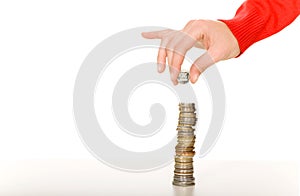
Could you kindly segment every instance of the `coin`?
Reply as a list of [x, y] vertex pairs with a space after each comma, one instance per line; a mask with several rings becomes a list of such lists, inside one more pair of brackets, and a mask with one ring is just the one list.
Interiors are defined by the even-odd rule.
[[178, 106], [182, 106], [180, 107], [184, 106], [188, 107], [193, 106], [195, 106], [195, 103], [186, 103], [182, 102], [178, 104], [180, 105]]
[[181, 179], [179, 178], [184, 179], [192, 179], [190, 180], [194, 179], [193, 175], [192, 174], [188, 175], [186, 175], [174, 174], [174, 178], [176, 178]]
[[184, 165], [186, 166], [180, 165], [175, 165], [174, 168], [177, 169], [183, 170], [186, 169], [193, 169], [193, 164], [191, 161], [191, 165]]
[[[193, 151], [194, 150], [194, 146], [188, 145], [190, 146], [177, 145], [175, 148], [175, 150], [184, 151]], [[188, 144], [187, 142], [186, 144]]]
[[195, 135], [187, 136], [189, 135], [181, 136], [183, 135], [178, 135], [177, 138], [178, 142], [189, 141], [195, 141], [196, 137]]
[[182, 102], [177, 105], [181, 108], [184, 107], [193, 107], [194, 109], [195, 105], [194, 103], [184, 103]]
[[180, 128], [175, 129], [177, 130], [177, 134], [193, 134], [194, 136], [195, 132], [193, 129], [188, 129], [184, 128], [186, 129]]
[[179, 120], [179, 123], [184, 124], [195, 126], [196, 122], [197, 121], [185, 121]]
[[184, 146], [177, 146], [176, 145], [175, 150], [182, 151], [193, 151], [194, 149], [194, 147], [192, 146], [188, 147]]
[[192, 161], [190, 165], [184, 165], [186, 166], [180, 165], [175, 165], [174, 168], [177, 169], [184, 170], [185, 168], [185, 170], [189, 169], [193, 169], [193, 164]]
[[190, 127], [177, 127], [177, 129], [176, 129], [178, 132], [178, 134], [183, 133], [193, 133], [194, 134], [195, 129], [194, 129]]
[[176, 154], [178, 154], [189, 157], [193, 157], [195, 155], [195, 151], [191, 151], [193, 152], [176, 152]]
[[193, 162], [193, 158], [182, 157], [180, 156], [175, 156], [175, 162], [178, 163], [189, 163]]
[[183, 71], [181, 71], [178, 76], [177, 79], [178, 83], [183, 84], [184, 84], [188, 83], [189, 79], [189, 72]]
[[178, 119], [182, 121], [188, 121], [186, 122], [195, 121], [198, 119], [195, 117], [189, 117], [183, 116], [179, 116], [179, 118]]
[[194, 113], [180, 113], [179, 117], [183, 117], [192, 118], [196, 118], [196, 114]]
[[[195, 143], [196, 138], [182, 138], [184, 137], [178, 138], [177, 136], [177, 143], [178, 141], [177, 145], [187, 145], [193, 143]], [[189, 137], [188, 135], [187, 137]]]
[[188, 177], [182, 176], [174, 176], [174, 180], [179, 181], [186, 181], [184, 182], [189, 181], [193, 181], [196, 179], [192, 176]]
[[194, 133], [185, 132], [182, 132], [178, 133], [178, 136], [186, 137], [190, 137], [194, 135]]
[[177, 174], [175, 173], [182, 174], [193, 174], [193, 170], [194, 171], [191, 167], [191, 169], [183, 169], [175, 168], [174, 173]]
[[194, 181], [190, 182], [186, 182], [176, 181], [174, 179], [173, 184], [173, 185], [178, 186], [186, 187], [187, 186], [194, 186], [195, 185]]
[[175, 167], [182, 168], [188, 168], [193, 167], [193, 161], [189, 162], [177, 162], [175, 163]]
[[178, 140], [178, 142], [176, 146], [177, 146], [182, 148], [193, 147], [194, 143], [195, 143], [195, 139], [182, 139]]

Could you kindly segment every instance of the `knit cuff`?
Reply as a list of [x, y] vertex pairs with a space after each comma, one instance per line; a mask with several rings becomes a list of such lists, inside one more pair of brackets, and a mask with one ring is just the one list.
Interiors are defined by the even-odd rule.
[[253, 8], [251, 10], [247, 10], [246, 14], [242, 11], [236, 15], [233, 19], [227, 20], [218, 20], [224, 22], [229, 28], [237, 40], [240, 48], [240, 56], [248, 48], [254, 43], [258, 41], [258, 37], [263, 29], [265, 24], [264, 20], [258, 12]]

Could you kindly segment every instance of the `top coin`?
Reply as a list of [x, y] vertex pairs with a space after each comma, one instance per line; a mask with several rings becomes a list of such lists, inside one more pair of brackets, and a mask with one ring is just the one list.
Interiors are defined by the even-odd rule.
[[189, 79], [189, 73], [187, 72], [181, 71], [183, 72], [180, 72], [177, 78], [178, 83], [183, 84], [184, 84], [188, 83]]
[[179, 106], [184, 107], [194, 107], [195, 105], [195, 103], [186, 103], [183, 102], [179, 103]]

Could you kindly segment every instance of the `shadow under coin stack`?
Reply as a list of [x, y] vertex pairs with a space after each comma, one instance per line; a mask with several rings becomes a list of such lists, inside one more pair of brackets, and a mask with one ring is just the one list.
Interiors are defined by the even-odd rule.
[[191, 186], [195, 185], [195, 179], [193, 176], [193, 158], [195, 154], [194, 145], [196, 137], [194, 133], [195, 129], [192, 127], [196, 125], [197, 120], [195, 110], [195, 103], [180, 103], [179, 106], [180, 113], [179, 116], [177, 131], [177, 144], [175, 148], [176, 149], [175, 162], [175, 167], [174, 174], [173, 185], [180, 186]]

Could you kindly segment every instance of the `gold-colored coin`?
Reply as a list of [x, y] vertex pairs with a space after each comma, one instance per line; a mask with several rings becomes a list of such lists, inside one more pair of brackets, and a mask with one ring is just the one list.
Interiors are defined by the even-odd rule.
[[195, 151], [191, 151], [193, 152], [176, 152], [177, 155], [185, 156], [189, 157], [193, 157], [195, 155]]
[[178, 163], [192, 163], [193, 162], [193, 158], [182, 157], [176, 156], [175, 157], [175, 162]]
[[185, 174], [193, 174], [194, 170], [192, 169], [181, 169], [175, 168], [174, 173]]

